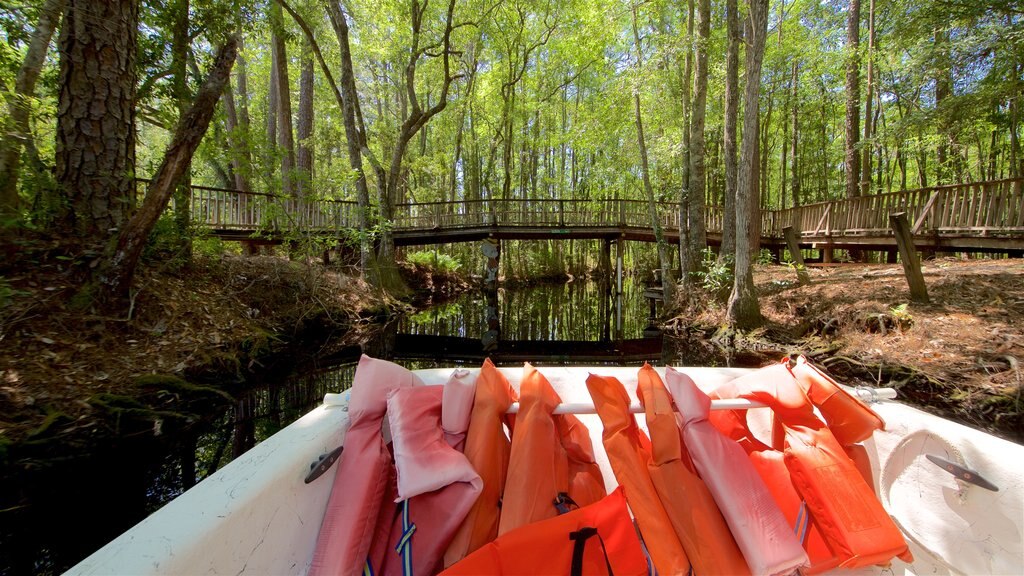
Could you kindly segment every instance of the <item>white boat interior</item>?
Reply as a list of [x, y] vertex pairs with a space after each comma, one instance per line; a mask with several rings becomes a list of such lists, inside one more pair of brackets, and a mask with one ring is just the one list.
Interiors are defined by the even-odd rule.
[[[304, 574], [309, 568], [324, 510], [333, 481], [333, 468], [310, 484], [303, 483], [312, 463], [344, 442], [348, 410], [342, 394], [314, 410], [209, 477], [71, 569], [68, 574]], [[1024, 574], [1024, 447], [895, 402], [882, 400], [871, 406], [886, 421], [886, 428], [864, 444], [871, 458], [875, 491], [906, 537], [916, 560], [911, 565], [895, 559], [891, 566], [832, 571], [837, 574]], [[566, 404], [591, 402], [584, 381], [589, 373], [617, 377], [634, 400], [638, 367], [601, 367], [539, 367]], [[617, 485], [603, 448], [601, 419], [592, 414], [579, 417], [587, 425], [609, 492]], [[961, 481], [927, 459], [926, 454], [934, 454], [976, 472], [999, 488], [997, 492]], [[745, 373], [746, 369], [718, 368], [680, 368], [706, 390]], [[434, 369], [415, 372], [428, 386], [446, 383], [453, 369]], [[522, 368], [501, 368], [508, 380], [517, 388]], [[767, 410], [752, 410], [751, 421], [767, 426]], [[644, 427], [643, 415], [636, 419]]]

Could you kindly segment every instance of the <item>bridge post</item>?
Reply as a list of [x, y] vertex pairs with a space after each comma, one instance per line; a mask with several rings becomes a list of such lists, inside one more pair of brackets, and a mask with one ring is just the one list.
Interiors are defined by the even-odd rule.
[[795, 232], [792, 226], [787, 226], [783, 228], [784, 237], [797, 273], [798, 281], [801, 284], [808, 284], [810, 280]]
[[917, 302], [928, 303], [929, 299], [921, 268], [920, 261], [913, 243], [913, 238], [905, 211], [889, 215], [890, 224], [894, 232], [903, 266], [910, 290], [911, 300]]

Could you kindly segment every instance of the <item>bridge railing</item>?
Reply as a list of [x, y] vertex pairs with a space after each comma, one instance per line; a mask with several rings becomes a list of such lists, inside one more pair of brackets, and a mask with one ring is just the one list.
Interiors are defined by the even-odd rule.
[[255, 231], [261, 229], [283, 229], [301, 231], [337, 230], [357, 227], [358, 217], [355, 202], [328, 200], [305, 200], [270, 194], [202, 186], [192, 186], [191, 205], [191, 215], [193, 222], [213, 229], [224, 230]]
[[791, 226], [803, 236], [891, 235], [889, 215], [898, 212], [905, 212], [915, 234], [977, 234], [1018, 233], [1024, 232], [1024, 197], [1022, 193], [1022, 179], [1008, 179], [998, 181], [940, 186], [816, 203], [782, 210], [766, 211], [762, 214], [762, 232], [765, 236], [781, 237], [785, 226]]

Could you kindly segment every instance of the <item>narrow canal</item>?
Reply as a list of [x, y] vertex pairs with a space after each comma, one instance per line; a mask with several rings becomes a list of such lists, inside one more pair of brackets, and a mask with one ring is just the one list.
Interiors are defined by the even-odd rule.
[[278, 382], [257, 382], [230, 406], [216, 408], [192, 434], [171, 436], [156, 429], [107, 441], [88, 457], [40, 467], [12, 489], [20, 491], [16, 510], [2, 510], [5, 520], [0, 528], [0, 575], [61, 573], [200, 480], [315, 407], [327, 392], [339, 392], [350, 385], [359, 353], [393, 360], [411, 369], [464, 365], [477, 366], [488, 356], [500, 365], [519, 365], [526, 360], [538, 365], [599, 364], [640, 366], [644, 361], [660, 364], [723, 365], [728, 361], [711, 348], [661, 335], [653, 326], [641, 283], [626, 280], [621, 300], [617, 300], [607, 287], [588, 281], [527, 286], [491, 294], [471, 293], [372, 330], [369, 340], [307, 365], [296, 366], [292, 375]]

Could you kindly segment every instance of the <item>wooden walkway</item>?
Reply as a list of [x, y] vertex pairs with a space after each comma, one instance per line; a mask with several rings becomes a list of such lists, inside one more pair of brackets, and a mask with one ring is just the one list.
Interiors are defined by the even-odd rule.
[[[891, 250], [897, 246], [888, 220], [891, 213], [906, 212], [918, 249], [954, 251], [1024, 251], [1024, 178], [936, 187], [809, 204], [782, 210], [768, 210], [761, 213], [762, 246], [779, 249], [785, 245], [783, 229], [792, 225], [802, 248], [853, 248]], [[403, 204], [396, 206], [393, 230], [396, 245], [422, 245], [479, 240], [490, 237], [500, 239], [619, 239], [654, 242], [647, 202], [634, 200], [523, 200], [513, 199]], [[192, 187], [192, 221], [207, 227], [215, 235], [226, 239], [249, 240], [257, 233], [271, 240], [280, 240], [283, 231], [322, 236], [342, 236], [357, 227], [356, 204], [342, 201], [301, 201], [263, 194], [196, 186]], [[667, 239], [676, 243], [679, 235], [678, 203], [660, 203], [657, 208]], [[709, 206], [706, 217], [709, 244], [720, 243], [723, 210]]]

